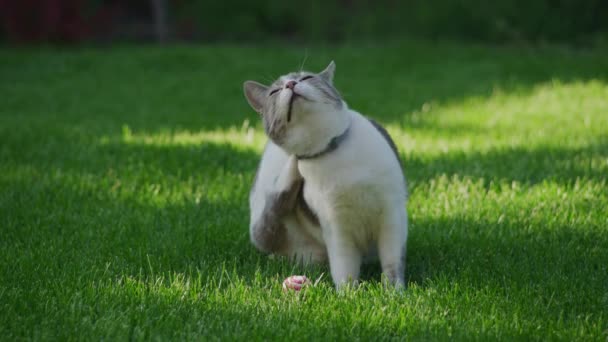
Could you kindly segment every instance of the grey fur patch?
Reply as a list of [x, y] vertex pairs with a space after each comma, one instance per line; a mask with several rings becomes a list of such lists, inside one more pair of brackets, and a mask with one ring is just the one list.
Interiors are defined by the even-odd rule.
[[340, 95], [336, 88], [320, 77], [315, 77], [308, 80], [313, 84], [329, 99], [333, 102], [342, 105], [342, 100]]
[[265, 253], [271, 253], [279, 251], [285, 248], [287, 243], [287, 234], [286, 229], [282, 222], [277, 218], [272, 216], [272, 215], [269, 211], [261, 220], [257, 222], [251, 234], [251, 238], [254, 245], [261, 251]]
[[268, 120], [264, 120], [265, 131], [267, 135], [275, 144], [280, 145], [284, 141], [287, 129], [285, 121], [281, 118], [276, 118], [276, 116], [272, 121]]
[[281, 192], [272, 194], [267, 197], [262, 216], [254, 225], [251, 234], [252, 241], [257, 248], [263, 252], [270, 253], [282, 252], [286, 250], [288, 241], [286, 228], [282, 222], [284, 217], [295, 210], [299, 193], [302, 187], [303, 181], [301, 180], [295, 182], [288, 190]]
[[264, 128], [266, 133], [269, 138], [279, 145], [283, 142], [286, 132], [287, 128], [285, 120], [278, 112], [276, 101], [276, 96], [267, 101], [264, 109], [263, 120]]

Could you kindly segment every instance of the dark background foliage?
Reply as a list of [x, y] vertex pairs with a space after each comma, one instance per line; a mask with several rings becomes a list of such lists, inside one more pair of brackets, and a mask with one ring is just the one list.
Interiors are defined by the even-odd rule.
[[0, 40], [12, 43], [63, 43], [141, 41], [248, 41], [271, 40], [304, 41], [342, 41], [347, 40], [409, 37], [431, 39], [453, 39], [495, 43], [510, 42], [545, 42], [592, 43], [605, 38], [608, 31], [608, 0], [405, 0], [316, 0], [301, 2], [278, 0], [253, 1], [243, 0], [204, 1], [200, 0], [0, 0]]

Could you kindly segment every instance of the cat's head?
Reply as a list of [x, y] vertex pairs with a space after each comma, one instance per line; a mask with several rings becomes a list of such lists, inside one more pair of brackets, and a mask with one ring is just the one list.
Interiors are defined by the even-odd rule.
[[330, 140], [339, 132], [343, 131], [347, 119], [343, 112], [347, 107], [333, 84], [333, 78], [336, 64], [332, 61], [327, 68], [319, 73], [303, 72], [294, 72], [281, 76], [269, 86], [266, 86], [254, 81], [245, 81], [244, 86], [245, 96], [252, 108], [262, 116], [266, 133], [273, 142], [292, 154], [309, 154]]

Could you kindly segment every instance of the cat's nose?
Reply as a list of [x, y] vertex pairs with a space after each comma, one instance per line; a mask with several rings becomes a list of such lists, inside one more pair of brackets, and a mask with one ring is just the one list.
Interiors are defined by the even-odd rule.
[[292, 81], [288, 81], [285, 86], [286, 88], [290, 89], [294, 90], [293, 89], [297, 83], [296, 81], [290, 80]]

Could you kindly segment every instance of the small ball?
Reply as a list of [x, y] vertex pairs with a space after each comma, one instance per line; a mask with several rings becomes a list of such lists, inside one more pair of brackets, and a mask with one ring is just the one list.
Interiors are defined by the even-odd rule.
[[311, 283], [307, 277], [303, 275], [295, 275], [293, 276], [287, 277], [283, 282], [282, 286], [284, 291], [288, 291], [291, 290], [295, 291], [299, 291], [305, 287], [306, 286], [311, 284]]

